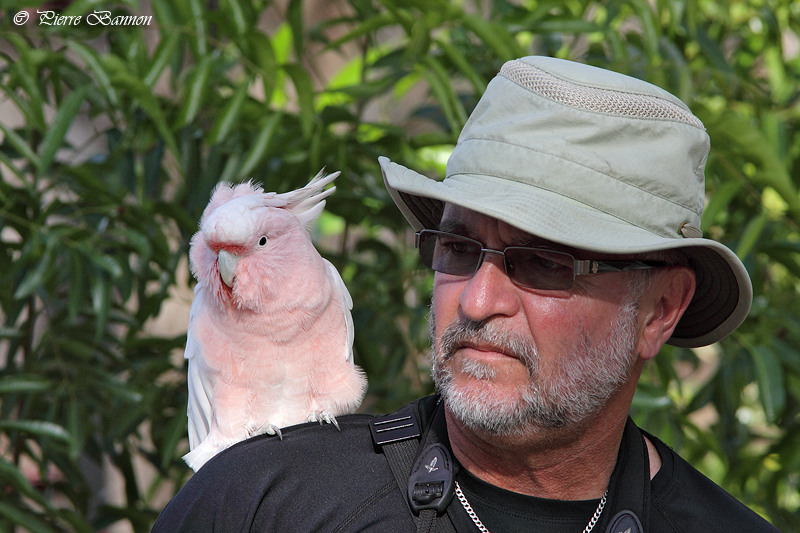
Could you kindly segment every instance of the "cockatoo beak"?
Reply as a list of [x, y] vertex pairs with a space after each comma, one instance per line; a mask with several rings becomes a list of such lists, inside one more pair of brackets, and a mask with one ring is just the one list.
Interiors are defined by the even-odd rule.
[[218, 254], [218, 268], [223, 281], [227, 286], [232, 288], [236, 267], [239, 260], [239, 257], [221, 249]]

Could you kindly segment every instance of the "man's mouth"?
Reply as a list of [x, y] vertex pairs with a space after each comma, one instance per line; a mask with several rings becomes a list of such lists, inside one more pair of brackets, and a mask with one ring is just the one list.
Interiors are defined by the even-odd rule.
[[518, 359], [521, 359], [518, 355], [512, 352], [505, 347], [494, 344], [492, 344], [470, 341], [463, 341], [458, 343], [454, 351], [457, 351], [463, 349], [467, 349], [472, 350], [486, 354], [496, 354], [507, 357]]

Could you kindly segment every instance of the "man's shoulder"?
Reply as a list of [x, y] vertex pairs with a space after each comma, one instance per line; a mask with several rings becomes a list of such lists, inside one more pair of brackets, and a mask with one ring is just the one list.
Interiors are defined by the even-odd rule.
[[664, 531], [746, 531], [772, 533], [779, 531], [765, 520], [683, 459], [673, 450], [657, 438], [649, 434], [662, 458], [662, 468], [652, 481], [653, 518], [670, 526]]
[[[247, 473], [262, 469], [268, 471], [270, 478], [285, 468], [297, 473], [313, 471], [321, 464], [326, 464], [329, 470], [353, 471], [350, 460], [385, 462], [374, 442], [371, 425], [377, 415], [353, 414], [337, 417], [337, 427], [332, 424], [306, 423], [288, 427], [282, 430], [282, 438], [268, 435], [260, 435], [234, 445], [213, 458], [197, 473], [210, 476], [228, 475], [233, 467]], [[411, 412], [420, 419], [420, 424], [424, 427], [436, 401], [436, 397], [430, 396], [410, 402], [401, 408], [401, 412]]]
[[[337, 417], [338, 428], [329, 424], [306, 423], [282, 429], [282, 437], [261, 435], [236, 444], [214, 457], [193, 476], [164, 510], [153, 531], [235, 531], [267, 528], [282, 523], [305, 524], [309, 530], [327, 529], [347, 516], [356, 521], [367, 504], [387, 515], [407, 515], [406, 506], [386, 459], [374, 443], [370, 426], [376, 416], [358, 414]], [[405, 406], [417, 412], [430, 400], [422, 399]]]

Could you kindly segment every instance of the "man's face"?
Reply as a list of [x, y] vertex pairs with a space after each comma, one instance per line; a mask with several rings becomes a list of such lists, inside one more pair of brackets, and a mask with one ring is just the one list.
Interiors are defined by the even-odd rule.
[[[475, 276], [459, 276], [436, 273], [432, 308], [433, 368], [434, 379], [453, 415], [468, 427], [498, 435], [513, 435], [540, 430], [566, 427], [584, 420], [604, 407], [614, 393], [629, 380], [637, 360], [638, 314], [636, 306], [642, 287], [632, 290], [629, 281], [634, 274], [604, 274], [578, 277], [570, 290], [550, 291], [522, 288], [514, 284], [505, 273], [501, 255], [487, 254]], [[495, 219], [457, 206], [446, 205], [440, 229], [479, 240], [487, 247], [501, 250], [508, 246], [545, 246], [583, 256], [597, 256], [545, 242]]]

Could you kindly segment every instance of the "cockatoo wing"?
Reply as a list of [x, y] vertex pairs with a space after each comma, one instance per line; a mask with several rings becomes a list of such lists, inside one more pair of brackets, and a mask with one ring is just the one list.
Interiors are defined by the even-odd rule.
[[201, 346], [196, 337], [197, 317], [199, 307], [203, 304], [205, 286], [199, 282], [194, 288], [194, 299], [190, 311], [189, 323], [187, 333], [187, 341], [184, 356], [188, 361], [188, 402], [187, 409], [190, 449], [194, 449], [205, 439], [209, 432], [212, 415], [213, 389], [207, 375], [203, 375], [199, 359], [202, 357]]
[[345, 314], [347, 329], [347, 344], [345, 354], [346, 359], [350, 364], [354, 363], [353, 347], [354, 341], [354, 325], [351, 310], [352, 312], [353, 304], [352, 298], [339, 272], [327, 259], [323, 258], [323, 261], [326, 266], [334, 288], [339, 294]]

